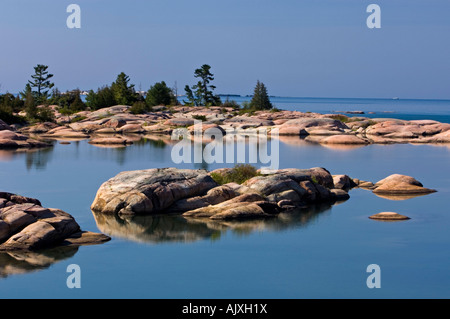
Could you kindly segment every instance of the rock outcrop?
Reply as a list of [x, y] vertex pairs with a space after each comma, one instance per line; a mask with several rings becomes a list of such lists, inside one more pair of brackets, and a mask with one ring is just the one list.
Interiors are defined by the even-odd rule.
[[[27, 135], [31, 134], [51, 139], [86, 139], [95, 134], [142, 134], [149, 133], [153, 134], [170, 135], [176, 128], [188, 128], [191, 132], [195, 119], [202, 119], [203, 131], [213, 127], [224, 133], [233, 132], [240, 134], [246, 134], [253, 130], [263, 128], [270, 132], [278, 132], [278, 136], [295, 136], [305, 138], [309, 141], [323, 145], [327, 147], [362, 146], [369, 144], [414, 143], [450, 143], [450, 124], [429, 120], [420, 120], [410, 121], [397, 119], [357, 117], [338, 114], [305, 113], [296, 111], [257, 111], [251, 114], [239, 115], [236, 109], [228, 107], [193, 107], [178, 106], [166, 107], [162, 106], [154, 107], [152, 112], [141, 114], [131, 114], [129, 106], [118, 105], [93, 111], [84, 111], [68, 116], [62, 115], [54, 108], [57, 123], [41, 123], [31, 126], [20, 128], [20, 132]], [[9, 130], [13, 128], [2, 121], [0, 125], [0, 130]]]
[[33, 250], [62, 245], [79, 245], [101, 243], [110, 239], [106, 235], [83, 231], [71, 215], [59, 209], [47, 208], [42, 207], [39, 200], [5, 192], [0, 192], [0, 251], [23, 250]]
[[215, 182], [207, 171], [169, 168], [123, 172], [112, 178], [101, 185], [91, 206], [92, 210], [96, 213], [138, 215], [164, 214], [177, 213], [187, 217], [219, 219], [237, 219], [266, 218], [273, 217], [283, 211], [316, 203], [330, 203], [348, 199], [349, 195], [345, 190], [334, 188], [333, 178], [329, 172], [323, 168], [301, 169], [282, 169], [272, 174], [256, 176], [247, 180], [241, 185], [234, 183], [229, 183], [221, 185]]
[[394, 195], [404, 195], [427, 194], [436, 192], [436, 190], [423, 187], [422, 183], [418, 181], [412, 177], [404, 175], [397, 174], [393, 174], [375, 183], [374, 187], [373, 192], [377, 194]]
[[91, 209], [97, 212], [108, 213], [131, 214], [156, 214], [164, 211], [179, 200], [202, 195], [218, 185], [204, 170], [192, 170], [186, 169], [164, 168], [122, 172], [101, 185], [91, 206]]
[[8, 130], [0, 130], [0, 149], [10, 149], [31, 148], [48, 147], [52, 145], [35, 139], [34, 139], [22, 134]]
[[406, 220], [410, 219], [409, 217], [393, 212], [383, 212], [379, 213], [369, 216], [370, 219], [380, 220], [387, 221]]
[[165, 168], [123, 172], [102, 184], [97, 193], [91, 208], [95, 214], [140, 215], [157, 215], [180, 214], [186, 218], [206, 218], [212, 220], [232, 220], [273, 218], [284, 212], [311, 205], [324, 204], [332, 205], [349, 199], [348, 191], [356, 187], [371, 190], [377, 195], [390, 196], [410, 196], [420, 194], [428, 194], [436, 191], [424, 187], [420, 182], [409, 176], [394, 174], [374, 184], [370, 182], [353, 179], [346, 175], [332, 175], [324, 168], [317, 167], [309, 169], [281, 169], [269, 174], [257, 173], [240, 184], [232, 182], [220, 185], [211, 177], [220, 173], [222, 177], [232, 171], [230, 168], [217, 169], [211, 172], [203, 170]]

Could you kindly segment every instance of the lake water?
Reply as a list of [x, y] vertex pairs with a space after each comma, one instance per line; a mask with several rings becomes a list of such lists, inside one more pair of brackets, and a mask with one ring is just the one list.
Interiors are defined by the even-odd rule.
[[[448, 200], [450, 196], [450, 145], [374, 145], [352, 148], [332, 148], [308, 143], [298, 138], [283, 138], [280, 143], [280, 168], [326, 167], [332, 174], [347, 174], [352, 177], [375, 182], [393, 173], [410, 175], [422, 182], [425, 187], [436, 189], [437, 193], [401, 201], [381, 198], [366, 190], [353, 189], [347, 202], [331, 206], [324, 205], [285, 214], [274, 220], [224, 223], [210, 223], [188, 221], [178, 216], [119, 219], [114, 217], [94, 216], [89, 208], [100, 185], [121, 171], [163, 167], [198, 168], [213, 169], [233, 164], [174, 164], [171, 159], [172, 144], [146, 139], [122, 149], [94, 147], [85, 141], [73, 142], [69, 145], [55, 143], [53, 148], [27, 152], [0, 151], [0, 190], [40, 199], [44, 206], [59, 208], [73, 215], [83, 230], [101, 231], [111, 236], [112, 240], [101, 245], [43, 251], [39, 254], [0, 254], [0, 298], [285, 298], [450, 298], [450, 234], [450, 214]], [[392, 211], [409, 216], [410, 220], [398, 222], [378, 222], [367, 217], [381, 211]], [[81, 269], [81, 289], [69, 289], [66, 284], [69, 264], [78, 264]], [[381, 288], [368, 289], [366, 267], [375, 263], [381, 268]]]
[[[359, 111], [365, 112], [363, 114], [350, 116], [362, 116], [372, 118], [393, 118], [409, 120], [429, 119], [447, 123], [450, 123], [450, 100], [401, 99], [347, 98], [319, 98], [297, 97], [269, 97], [274, 107], [286, 110], [291, 110], [305, 112], [330, 113], [341, 113]], [[245, 101], [250, 101], [251, 97], [239, 96], [229, 96], [228, 100], [234, 100], [240, 104]], [[227, 96], [221, 96], [222, 101], [226, 100]]]

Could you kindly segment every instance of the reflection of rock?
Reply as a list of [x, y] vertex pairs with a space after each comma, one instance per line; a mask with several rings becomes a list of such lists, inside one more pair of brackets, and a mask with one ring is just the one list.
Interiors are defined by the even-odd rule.
[[133, 143], [132, 141], [124, 137], [120, 136], [115, 136], [111, 137], [98, 137], [92, 138], [89, 142], [89, 144], [105, 146], [122, 146], [128, 145]]
[[107, 236], [81, 231], [79, 225], [71, 215], [58, 209], [48, 208], [44, 208], [37, 199], [29, 198], [9, 193], [0, 192], [0, 251], [25, 250], [33, 250], [60, 245], [76, 245], [100, 243], [110, 239]]
[[233, 220], [215, 220], [208, 218], [193, 218], [177, 215], [132, 216], [128, 215], [106, 214], [97, 213], [93, 211], [93, 215], [100, 230], [109, 236], [123, 238], [131, 241], [152, 243], [169, 242], [189, 242], [207, 239], [216, 240], [220, 238], [221, 234], [229, 230], [241, 234], [246, 234], [255, 231], [282, 231], [286, 229], [303, 227], [318, 217], [320, 213], [327, 211], [331, 208], [331, 204], [321, 204], [302, 207], [288, 212], [281, 213], [273, 218], [267, 219]]
[[74, 256], [78, 250], [78, 246], [62, 246], [36, 251], [22, 250], [18, 251], [0, 252], [0, 277], [4, 277], [36, 271], [48, 268], [53, 264], [60, 261]]
[[366, 146], [366, 144], [320, 144], [325, 148], [337, 151], [349, 151], [361, 148]]
[[94, 218], [100, 231], [111, 236], [116, 237], [125, 238], [132, 241], [153, 243], [164, 242], [190, 242], [207, 238], [214, 237], [219, 231], [209, 228], [204, 224], [194, 224], [188, 223], [186, 219], [178, 215], [133, 216], [128, 215], [106, 214], [96, 213], [93, 211]]
[[373, 193], [378, 197], [383, 198], [385, 199], [397, 201], [406, 200], [418, 197], [427, 195], [426, 193], [420, 194], [411, 194], [397, 195], [383, 194]]

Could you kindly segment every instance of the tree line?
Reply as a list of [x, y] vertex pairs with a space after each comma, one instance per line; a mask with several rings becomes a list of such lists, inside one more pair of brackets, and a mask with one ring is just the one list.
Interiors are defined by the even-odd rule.
[[214, 76], [211, 72], [211, 66], [205, 64], [194, 70], [194, 77], [199, 81], [193, 86], [186, 85], [184, 89], [186, 98], [181, 104], [176, 94], [176, 88], [171, 88], [163, 81], [154, 83], [144, 94], [135, 90], [135, 85], [130, 83], [130, 77], [122, 71], [117, 77], [115, 81], [110, 84], [88, 92], [84, 102], [81, 97], [81, 90], [77, 89], [64, 92], [60, 92], [52, 81], [54, 75], [49, 73], [47, 65], [38, 64], [34, 68], [34, 72], [22, 91], [17, 96], [10, 93], [0, 94], [0, 118], [8, 124], [17, 123], [27, 123], [54, 121], [54, 113], [49, 105], [56, 105], [59, 112], [64, 115], [69, 115], [86, 110], [92, 111], [107, 107], [118, 105], [129, 105], [131, 113], [138, 114], [150, 112], [154, 106], [162, 105], [167, 106], [183, 105], [190, 106], [230, 106], [241, 108], [245, 111], [267, 110], [273, 107], [270, 101], [267, 90], [264, 84], [258, 80], [254, 89], [254, 93], [251, 101], [240, 105], [234, 101], [227, 100], [223, 103], [219, 96], [214, 93], [215, 87], [212, 83]]

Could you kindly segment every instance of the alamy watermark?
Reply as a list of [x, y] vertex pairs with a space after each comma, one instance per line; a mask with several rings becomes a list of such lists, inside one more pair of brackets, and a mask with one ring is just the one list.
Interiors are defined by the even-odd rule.
[[69, 29], [77, 28], [77, 29], [81, 28], [81, 9], [79, 5], [77, 4], [69, 4], [71, 5], [67, 6], [66, 11], [68, 13], [72, 13], [67, 17], [66, 22], [66, 24]]
[[375, 264], [371, 264], [367, 266], [366, 271], [367, 273], [371, 273], [368, 277], [366, 281], [366, 283], [367, 287], [371, 289], [376, 288], [381, 288], [381, 269], [379, 265]]
[[260, 168], [262, 172], [275, 171], [279, 169], [279, 148], [278, 129], [257, 128], [241, 129], [229, 128], [225, 130], [214, 127], [203, 129], [202, 121], [194, 120], [193, 130], [191, 132], [186, 128], [181, 128], [174, 130], [171, 136], [172, 140], [178, 141], [173, 147], [171, 153], [171, 158], [174, 164], [189, 163], [205, 163], [209, 164], [216, 163], [260, 163], [266, 165]]
[[68, 277], [67, 276], [66, 283], [67, 287], [71, 289], [76, 288], [81, 288], [81, 269], [79, 265], [77, 264], [71, 264], [67, 266], [66, 271], [66, 272], [71, 273]]
[[378, 29], [381, 28], [381, 9], [379, 5], [375, 4], [371, 4], [367, 7], [366, 12], [368, 13], [372, 13], [367, 17], [366, 24], [369, 29], [374, 29], [374, 28]]

